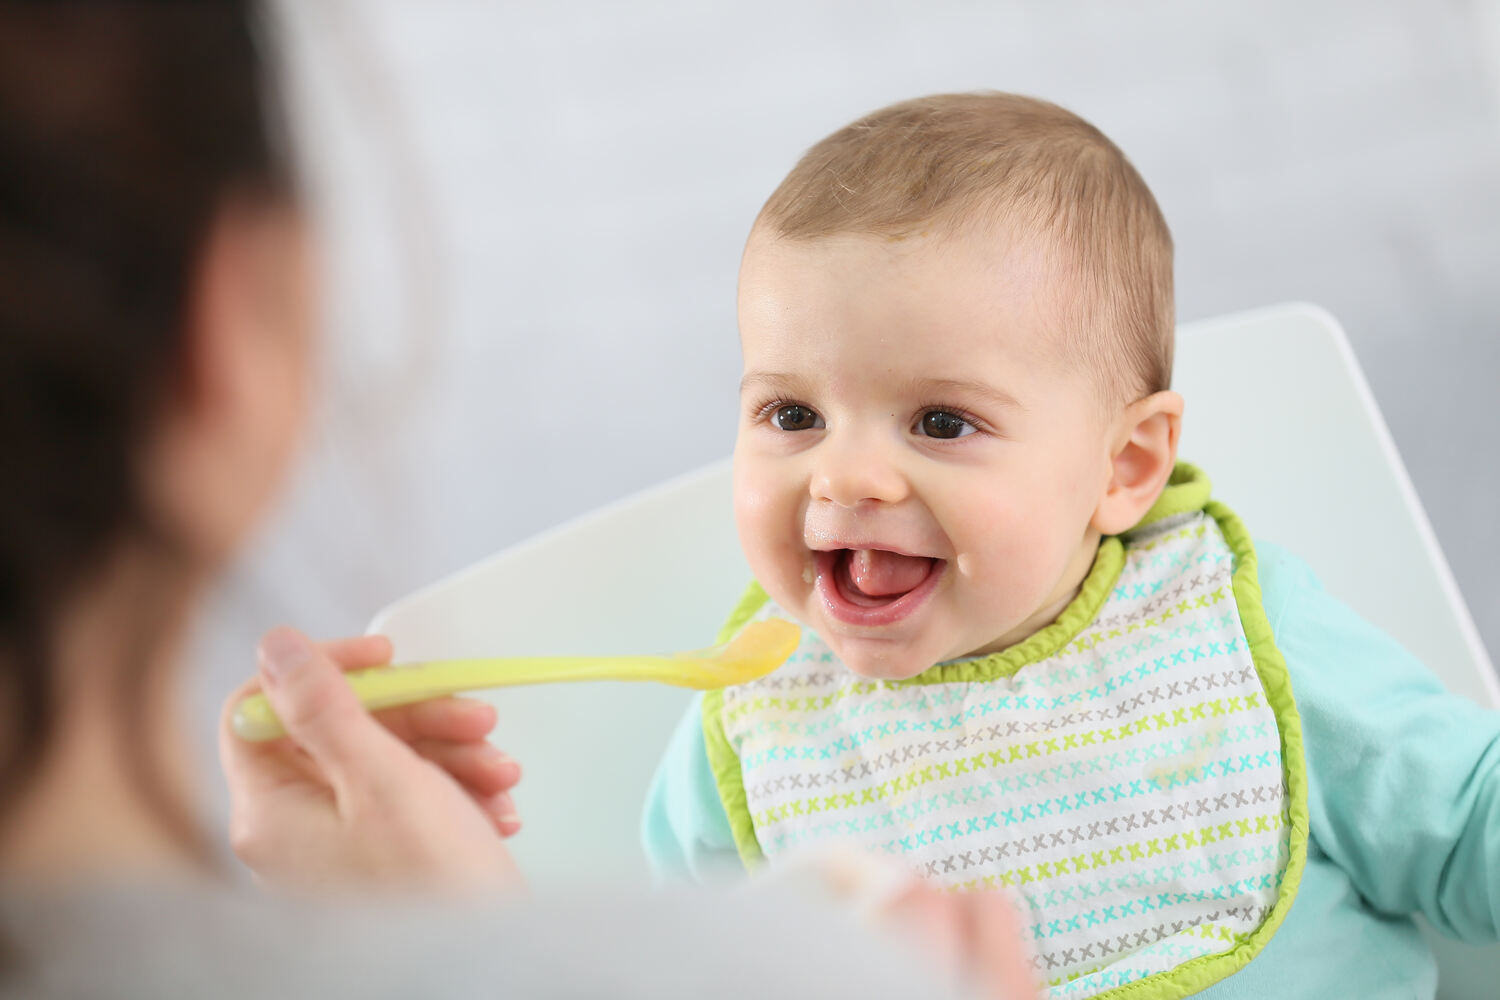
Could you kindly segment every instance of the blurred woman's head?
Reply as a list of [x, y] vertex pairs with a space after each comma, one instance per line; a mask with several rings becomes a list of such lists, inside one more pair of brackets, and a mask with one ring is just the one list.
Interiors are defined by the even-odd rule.
[[[137, 755], [140, 792], [173, 810], [144, 747], [154, 668], [197, 594], [252, 527], [283, 475], [305, 412], [313, 312], [305, 236], [293, 203], [290, 165], [266, 99], [270, 83], [250, 2], [0, 3], [0, 463], [0, 809], [9, 808], [46, 761], [82, 688], [92, 690], [121, 717], [121, 755]], [[73, 616], [85, 605], [127, 627], [119, 640], [88, 646], [89, 657], [71, 655]]]

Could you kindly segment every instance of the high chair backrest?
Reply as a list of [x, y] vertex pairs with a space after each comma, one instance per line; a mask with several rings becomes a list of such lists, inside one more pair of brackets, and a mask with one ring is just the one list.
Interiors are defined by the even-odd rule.
[[[1500, 685], [1338, 322], [1319, 308], [1294, 303], [1187, 325], [1179, 329], [1175, 385], [1188, 400], [1181, 455], [1209, 472], [1216, 495], [1240, 513], [1256, 537], [1280, 543], [1310, 563], [1329, 590], [1419, 655], [1457, 693], [1500, 708]], [[663, 652], [709, 645], [749, 577], [732, 520], [730, 472], [727, 460], [686, 475], [501, 552], [392, 604], [375, 617], [369, 628], [391, 635], [401, 661], [473, 655]], [[523, 762], [526, 777], [516, 796], [526, 825], [513, 844], [519, 862], [534, 883], [645, 881], [637, 831], [645, 790], [665, 742], [691, 697], [687, 692], [647, 685], [595, 684], [501, 690], [489, 696], [501, 712], [497, 741]], [[1458, 1000], [1492, 996], [1500, 949], [1446, 949], [1443, 955], [1443, 997]]]

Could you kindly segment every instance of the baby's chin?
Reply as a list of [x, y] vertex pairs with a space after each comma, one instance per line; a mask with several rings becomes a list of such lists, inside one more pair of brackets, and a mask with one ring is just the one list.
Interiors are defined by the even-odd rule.
[[884, 681], [903, 681], [918, 676], [939, 662], [928, 653], [907, 648], [890, 648], [895, 644], [874, 640], [824, 636], [825, 640], [838, 658], [851, 672], [865, 679]]

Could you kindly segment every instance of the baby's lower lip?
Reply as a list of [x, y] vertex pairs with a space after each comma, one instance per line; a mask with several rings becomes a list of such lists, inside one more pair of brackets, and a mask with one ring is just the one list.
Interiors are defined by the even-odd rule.
[[889, 599], [872, 602], [867, 596], [856, 601], [846, 591], [841, 560], [847, 557], [847, 550], [815, 551], [816, 588], [828, 614], [839, 622], [852, 626], [875, 627], [892, 625], [909, 617], [923, 604], [935, 589], [946, 568], [946, 560], [932, 559], [929, 571], [924, 579], [914, 587]]

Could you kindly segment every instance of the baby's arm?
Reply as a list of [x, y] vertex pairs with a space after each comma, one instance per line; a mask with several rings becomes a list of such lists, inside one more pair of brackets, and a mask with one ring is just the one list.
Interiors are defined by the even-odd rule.
[[1258, 544], [1261, 583], [1277, 643], [1287, 661], [1302, 722], [1309, 774], [1309, 810], [1312, 837], [1376, 909], [1393, 913], [1422, 912], [1441, 932], [1475, 943], [1500, 938], [1500, 715], [1448, 692], [1434, 675], [1402, 647], [1327, 594], [1307, 566], [1274, 546]]
[[728, 817], [720, 799], [707, 754], [702, 724], [702, 695], [696, 696], [673, 734], [649, 790], [642, 825], [643, 846], [657, 880], [713, 882], [744, 874]]

